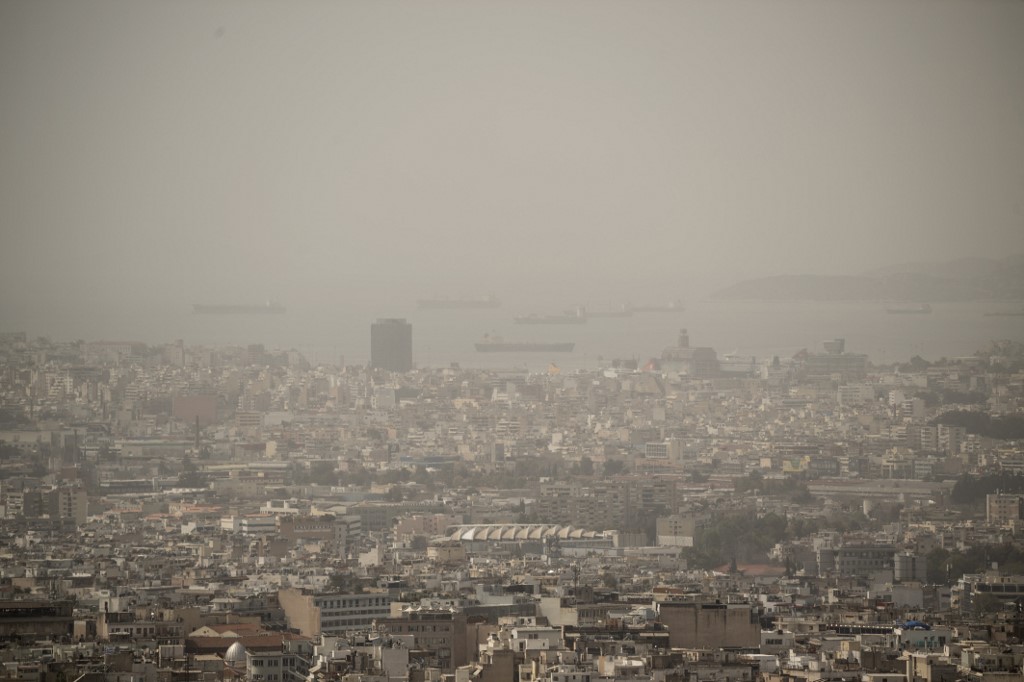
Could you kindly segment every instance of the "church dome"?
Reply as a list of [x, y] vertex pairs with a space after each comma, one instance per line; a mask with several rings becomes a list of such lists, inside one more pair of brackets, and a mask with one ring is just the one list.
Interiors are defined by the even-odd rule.
[[236, 641], [228, 648], [224, 656], [224, 660], [227, 665], [234, 667], [245, 666], [247, 652], [242, 642]]

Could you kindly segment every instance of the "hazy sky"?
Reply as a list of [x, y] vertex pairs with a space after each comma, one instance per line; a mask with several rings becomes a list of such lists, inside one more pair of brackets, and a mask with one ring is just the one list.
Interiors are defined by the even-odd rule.
[[1024, 252], [1024, 2], [1016, 1], [531, 2], [95, 1], [3, 0], [0, 17], [0, 319], [16, 324], [28, 301], [44, 312], [70, 303], [236, 301], [335, 296], [539, 292], [546, 287], [623, 289], [675, 287], [693, 277], [858, 270], [891, 262]]

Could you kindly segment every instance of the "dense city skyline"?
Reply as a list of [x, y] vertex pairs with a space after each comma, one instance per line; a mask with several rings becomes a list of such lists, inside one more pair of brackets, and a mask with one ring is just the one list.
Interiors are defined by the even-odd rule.
[[1004, 0], [412, 2], [224, 0], [4, 0], [0, 18], [0, 682], [1024, 682], [1024, 2]]

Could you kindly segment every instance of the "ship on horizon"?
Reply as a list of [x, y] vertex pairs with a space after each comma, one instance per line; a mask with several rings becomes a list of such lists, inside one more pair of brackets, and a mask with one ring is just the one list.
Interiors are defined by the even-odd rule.
[[886, 307], [886, 312], [890, 314], [928, 314], [932, 313], [932, 307], [927, 303], [921, 303], [917, 304], [912, 304], [892, 305]]
[[278, 302], [268, 301], [263, 304], [193, 304], [193, 312], [196, 314], [213, 314], [217, 315], [230, 314], [282, 314], [287, 311], [286, 307]]
[[587, 314], [584, 306], [578, 306], [574, 309], [565, 311], [561, 314], [549, 315], [544, 315], [533, 313], [526, 315], [517, 316], [512, 320], [517, 324], [582, 324], [587, 322]]
[[501, 307], [501, 301], [492, 295], [491, 296], [475, 298], [448, 298], [442, 297], [417, 300], [417, 307], [424, 310], [435, 309], [491, 309]]
[[632, 311], [637, 312], [684, 312], [684, 307], [681, 301], [677, 299], [663, 305], [651, 305], [629, 306]]
[[585, 315], [589, 318], [619, 318], [632, 317], [635, 309], [628, 304], [624, 304], [617, 308], [595, 310], [585, 309]]
[[504, 341], [501, 337], [485, 335], [483, 340], [475, 343], [476, 352], [572, 352], [575, 346], [575, 342], [548, 342], [526, 341]]

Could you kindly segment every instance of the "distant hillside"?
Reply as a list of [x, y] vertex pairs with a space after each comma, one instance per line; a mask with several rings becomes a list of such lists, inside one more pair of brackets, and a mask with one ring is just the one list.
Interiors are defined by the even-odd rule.
[[716, 292], [714, 298], [737, 300], [792, 300], [851, 301], [856, 300], [942, 302], [999, 299], [1024, 299], [1024, 255], [999, 260], [977, 258], [961, 259], [944, 263], [915, 263], [878, 269], [859, 276], [837, 275], [784, 275], [746, 280]]

